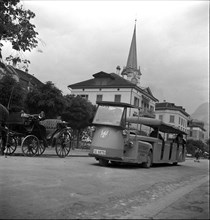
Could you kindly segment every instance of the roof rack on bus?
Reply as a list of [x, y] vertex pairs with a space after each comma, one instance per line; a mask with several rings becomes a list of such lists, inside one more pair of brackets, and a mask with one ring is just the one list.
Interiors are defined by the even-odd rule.
[[165, 123], [162, 121], [158, 119], [153, 118], [141, 117], [128, 117], [126, 121], [130, 123], [138, 124], [142, 124], [153, 128], [159, 128], [159, 132], [160, 131], [167, 133], [172, 133], [177, 134], [181, 133], [187, 135], [187, 133], [174, 126], [170, 124]]
[[97, 101], [96, 104], [100, 105], [115, 106], [124, 107], [137, 108], [137, 107], [132, 105], [128, 103], [119, 102], [105, 101]]

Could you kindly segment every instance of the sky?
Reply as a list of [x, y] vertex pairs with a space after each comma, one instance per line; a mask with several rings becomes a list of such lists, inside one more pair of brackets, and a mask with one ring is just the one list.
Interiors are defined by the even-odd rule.
[[[137, 62], [141, 69], [141, 86], [150, 88], [154, 96], [161, 102], [165, 100], [179, 106], [183, 106], [188, 114], [193, 113], [199, 105], [209, 101], [209, 1], [122, 1], [118, 0], [114, 1], [59, 1], [54, 0], [36, 1], [31, 0], [29, 1], [22, 1], [24, 8], [29, 9], [35, 13], [36, 17], [31, 21], [36, 27], [40, 41], [38, 47], [31, 52], [21, 53], [22, 59], [30, 59], [29, 73], [33, 75], [43, 82], [52, 81], [56, 87], [63, 91], [63, 95], [71, 93], [66, 86], [93, 78], [93, 74], [102, 71], [109, 73], [115, 72], [118, 65], [122, 68], [126, 65], [136, 18]], [[8, 43], [3, 49], [3, 53], [7, 54], [11, 54], [11, 48]]]

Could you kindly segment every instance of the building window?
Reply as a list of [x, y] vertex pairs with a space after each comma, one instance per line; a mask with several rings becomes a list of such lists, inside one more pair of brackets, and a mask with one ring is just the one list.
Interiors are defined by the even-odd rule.
[[153, 112], [154, 112], [154, 106], [150, 106], [150, 111]]
[[169, 123], [170, 121], [170, 123], [174, 123], [174, 115], [170, 115]]
[[121, 95], [115, 95], [114, 100], [116, 102], [121, 102]]
[[139, 107], [139, 99], [136, 97], [134, 97], [134, 106]]
[[80, 95], [81, 97], [87, 100], [88, 100], [88, 95], [86, 94], [82, 95]]
[[103, 95], [97, 95], [96, 100], [97, 101], [102, 101]]
[[161, 120], [163, 120], [163, 115], [159, 115], [159, 120], [163, 121]]

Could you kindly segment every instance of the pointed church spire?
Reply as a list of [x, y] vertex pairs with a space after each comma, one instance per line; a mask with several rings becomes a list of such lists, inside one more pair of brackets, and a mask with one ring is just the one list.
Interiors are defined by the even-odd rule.
[[136, 19], [135, 21], [134, 30], [132, 38], [131, 44], [127, 61], [127, 63], [126, 68], [125, 66], [121, 74], [122, 75], [126, 75], [128, 80], [134, 83], [135, 84], [140, 84], [140, 75], [141, 77], [140, 67], [138, 70], [137, 63], [137, 53], [136, 36]]
[[135, 23], [134, 30], [132, 40], [129, 52], [129, 55], [127, 61], [127, 65], [125, 66], [132, 68], [137, 69], [137, 57], [136, 42], [136, 21], [135, 19]]

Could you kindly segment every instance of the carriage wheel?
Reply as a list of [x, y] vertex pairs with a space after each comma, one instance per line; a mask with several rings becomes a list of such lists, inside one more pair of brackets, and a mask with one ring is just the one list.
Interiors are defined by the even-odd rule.
[[67, 156], [69, 154], [71, 147], [71, 136], [68, 131], [64, 130], [62, 131], [61, 131], [58, 137], [59, 138], [56, 138], [55, 146], [56, 154], [60, 157], [62, 158]]
[[39, 156], [43, 154], [46, 148], [45, 147], [42, 141], [41, 140], [38, 148], [38, 149], [36, 153], [37, 156]]
[[36, 136], [32, 135], [27, 135], [29, 136], [26, 136], [23, 140], [21, 145], [22, 151], [25, 156], [35, 156], [38, 150], [39, 146], [39, 140]]
[[17, 147], [17, 141], [15, 137], [10, 135], [8, 137], [6, 149], [6, 155], [13, 155]]

